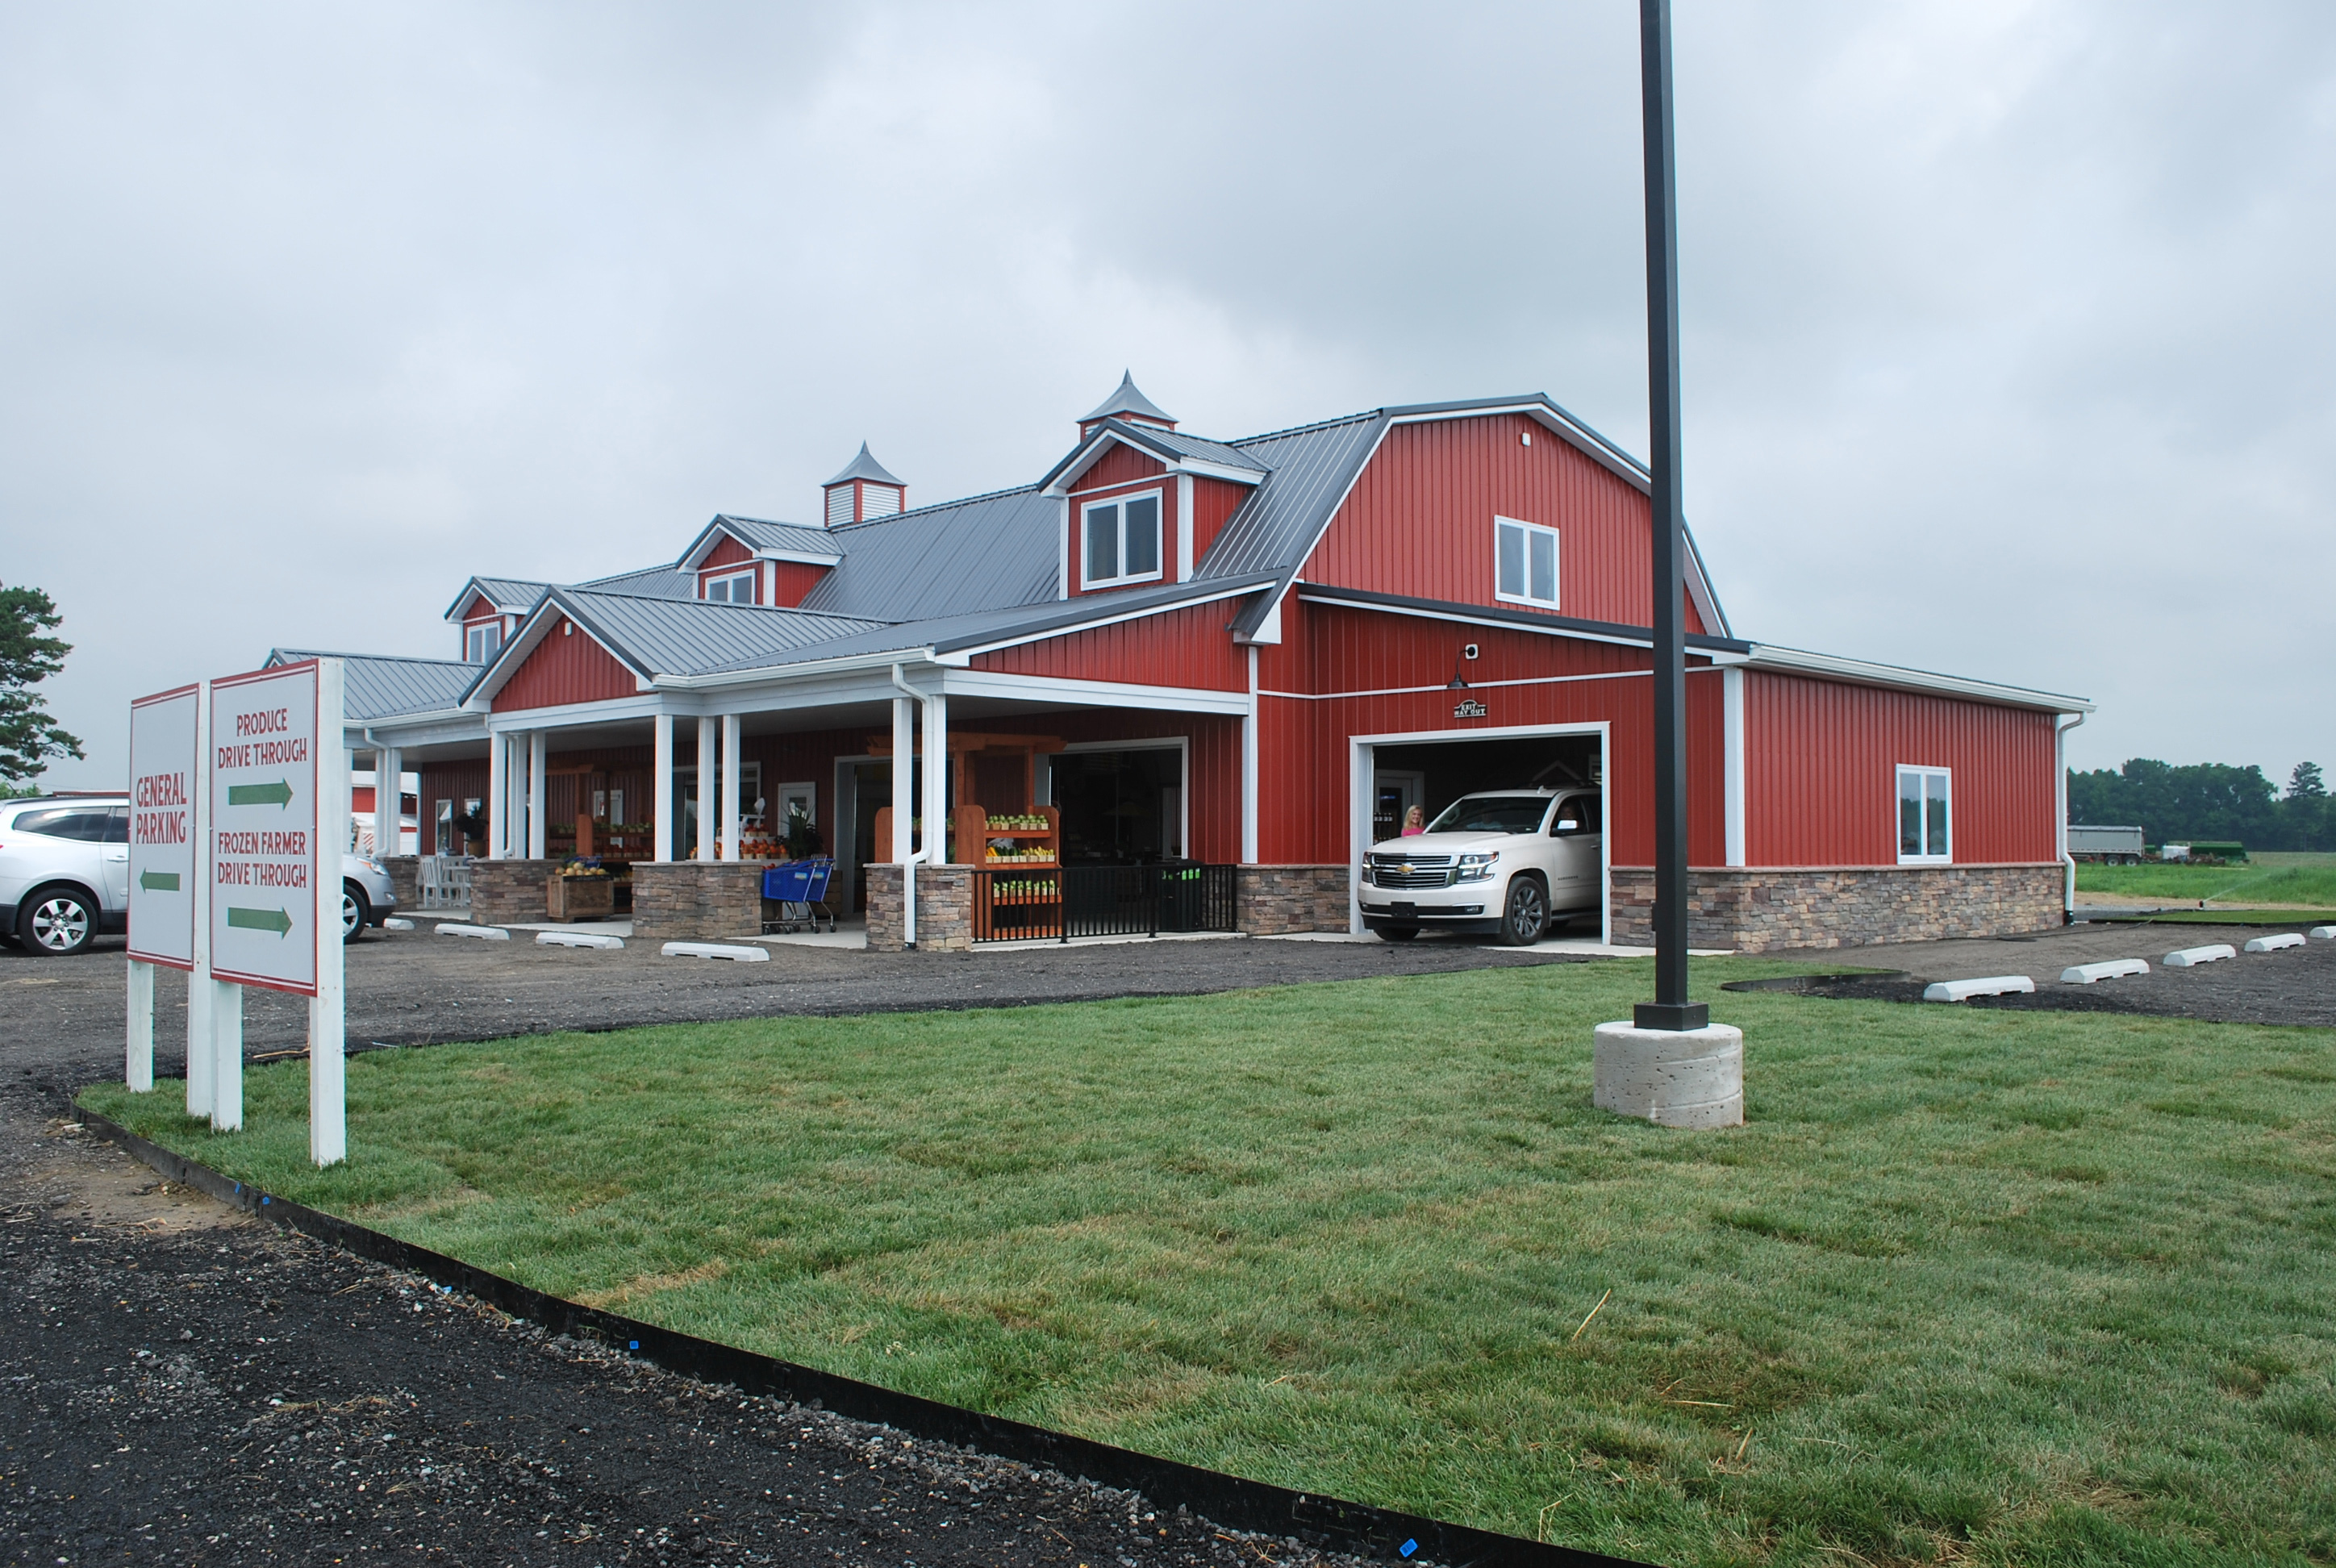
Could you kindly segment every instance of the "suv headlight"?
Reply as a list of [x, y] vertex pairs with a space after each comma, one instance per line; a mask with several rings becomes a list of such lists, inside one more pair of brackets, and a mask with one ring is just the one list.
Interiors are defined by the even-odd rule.
[[1497, 852], [1478, 853], [1466, 853], [1458, 857], [1456, 881], [1466, 881], [1489, 880], [1494, 873], [1499, 856]]

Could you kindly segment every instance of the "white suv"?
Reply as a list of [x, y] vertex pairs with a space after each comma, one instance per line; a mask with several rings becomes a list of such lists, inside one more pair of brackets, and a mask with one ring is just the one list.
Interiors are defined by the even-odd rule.
[[1602, 800], [1595, 789], [1533, 788], [1487, 792], [1463, 796], [1445, 809], [1421, 833], [1377, 842], [1364, 858], [1360, 902], [1365, 926], [1388, 940], [1411, 940], [1424, 929], [1493, 933], [1510, 945], [1532, 945], [1546, 934], [1554, 917], [1598, 909], [1601, 894]]
[[[126, 931], [130, 815], [128, 796], [120, 794], [47, 797], [0, 803], [0, 938], [34, 954], [54, 956], [81, 952], [99, 934]], [[394, 882], [383, 865], [368, 856], [343, 855], [343, 927], [345, 941], [354, 940], [367, 924], [378, 924], [396, 905]]]

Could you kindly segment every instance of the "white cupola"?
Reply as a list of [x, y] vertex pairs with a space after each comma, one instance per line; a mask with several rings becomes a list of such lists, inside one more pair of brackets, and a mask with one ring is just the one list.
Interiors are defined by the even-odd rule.
[[833, 527], [901, 511], [905, 506], [905, 484], [875, 460], [864, 441], [854, 461], [824, 485], [824, 526]]

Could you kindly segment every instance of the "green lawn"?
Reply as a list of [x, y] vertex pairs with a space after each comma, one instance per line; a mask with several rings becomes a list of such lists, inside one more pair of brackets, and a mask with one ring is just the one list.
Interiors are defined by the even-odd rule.
[[2175, 863], [2122, 866], [2081, 862], [2078, 868], [2078, 890], [2130, 896], [2137, 900], [2180, 899], [2336, 908], [2336, 854], [2266, 852], [2253, 857], [2249, 864], [2213, 867]]
[[[1006, 1011], [741, 1022], [364, 1055], [349, 1064], [351, 1164], [321, 1174], [305, 1164], [305, 1066], [294, 1062], [249, 1073], [249, 1131], [223, 1138], [183, 1119], [175, 1085], [141, 1098], [105, 1086], [85, 1102], [221, 1169], [559, 1293], [900, 1388], [1280, 1483], [1669, 1563], [2323, 1562], [2336, 1549], [2336, 1034], [2113, 1017], [1920, 1008], [1709, 991], [1748, 1033], [1749, 1127], [1694, 1135], [1611, 1119], [1589, 1106], [1591, 1027], [1625, 1013], [1650, 978], [1644, 964], [1613, 962]], [[1719, 959], [1698, 965], [1698, 990], [1785, 967]]]

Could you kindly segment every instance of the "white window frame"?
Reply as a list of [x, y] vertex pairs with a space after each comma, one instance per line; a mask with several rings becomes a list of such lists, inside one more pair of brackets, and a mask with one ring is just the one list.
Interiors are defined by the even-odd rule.
[[[1494, 520], [1494, 596], [1497, 600], [1553, 610], [1558, 609], [1562, 589], [1562, 554], [1560, 531], [1554, 527], [1533, 523], [1522, 520], [1496, 515]], [[1508, 529], [1521, 530], [1524, 542], [1523, 564], [1527, 593], [1506, 592], [1500, 587], [1500, 547], [1502, 531]], [[1546, 599], [1531, 595], [1533, 540], [1536, 534], [1546, 534], [1551, 541], [1552, 593]]]
[[502, 621], [498, 618], [472, 623], [465, 628], [465, 662], [478, 664], [489, 663], [500, 650], [502, 641]]
[[[1164, 576], [1167, 522], [1164, 488], [1156, 488], [1082, 502], [1078, 508], [1077, 544], [1080, 557], [1082, 589], [1089, 589], [1161, 580]], [[1124, 564], [1127, 557], [1127, 504], [1148, 498], [1153, 502], [1159, 534], [1154, 550], [1155, 568], [1148, 572], [1098, 578], [1092, 575], [1088, 547], [1088, 513], [1104, 505], [1119, 508], [1116, 559]]]
[[[758, 579], [761, 574], [758, 567], [749, 566], [734, 570], [707, 575], [701, 579], [700, 599], [715, 602], [752, 603], [758, 601]], [[716, 600], [711, 591], [716, 582], [730, 585], [723, 599]], [[736, 585], [742, 582], [746, 585], [746, 599], [741, 599], [735, 597]]]
[[[1946, 865], [1953, 862], [1952, 769], [1927, 765], [1896, 765], [1893, 774], [1893, 787], [1890, 804], [1892, 842], [1898, 848], [1897, 863], [1903, 865]], [[1909, 775], [1942, 781], [1945, 789], [1938, 800], [1945, 813], [1944, 853], [1908, 853], [1903, 849], [1902, 810], [1903, 782]], [[1932, 797], [1926, 782], [1922, 787], [1922, 819], [1917, 842], [1925, 844], [1930, 841], [1929, 822]]]

